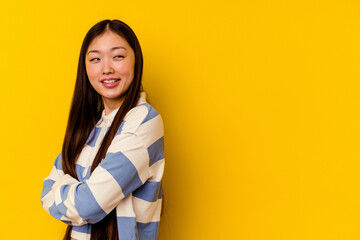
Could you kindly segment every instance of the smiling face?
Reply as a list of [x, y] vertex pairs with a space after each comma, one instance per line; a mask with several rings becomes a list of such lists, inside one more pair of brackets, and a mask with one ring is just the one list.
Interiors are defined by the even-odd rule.
[[133, 80], [134, 76], [135, 54], [131, 47], [125, 39], [112, 31], [106, 31], [106, 32], [95, 38], [90, 44], [86, 53], [85, 61], [86, 65], [86, 70], [90, 83], [97, 93], [99, 93], [102, 97], [105, 109], [105, 114], [109, 114], [113, 110], [121, 106], [124, 99], [124, 95]]

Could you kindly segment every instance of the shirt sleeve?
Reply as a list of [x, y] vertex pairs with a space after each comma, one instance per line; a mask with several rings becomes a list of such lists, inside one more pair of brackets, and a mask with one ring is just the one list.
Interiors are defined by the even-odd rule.
[[[70, 225], [73, 225], [70, 219], [63, 216], [57, 206], [56, 207], [54, 196], [51, 190], [54, 183], [64, 176], [62, 165], [61, 152], [55, 160], [53, 167], [48, 177], [44, 179], [42, 192], [41, 195], [41, 201], [44, 209], [54, 217]], [[72, 231], [72, 235], [78, 239], [89, 239], [89, 233], [91, 232], [91, 228], [90, 224], [86, 224], [81, 226], [73, 226]]]
[[42, 191], [41, 196], [41, 202], [44, 209], [50, 214], [56, 218], [68, 224], [71, 224], [70, 219], [64, 217], [56, 206], [54, 196], [51, 190], [52, 190], [53, 185], [60, 179], [64, 176], [64, 175], [62, 167], [61, 153], [60, 153], [55, 160], [53, 167], [49, 175], [49, 176], [44, 179]]
[[[104, 159], [94, 170], [89, 179], [80, 182], [67, 174], [62, 176], [52, 185], [51, 190], [55, 202], [55, 206], [62, 216], [63, 220], [70, 220], [73, 225], [77, 226], [89, 223], [96, 223], [102, 219], [118, 205], [121, 200], [146, 182], [149, 177], [149, 154], [146, 146], [141, 137], [134, 132], [127, 132], [116, 135], [112, 142]], [[151, 128], [148, 128], [151, 136]]]

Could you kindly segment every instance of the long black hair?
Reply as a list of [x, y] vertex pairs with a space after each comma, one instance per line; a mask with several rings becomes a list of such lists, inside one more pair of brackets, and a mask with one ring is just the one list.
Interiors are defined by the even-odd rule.
[[[66, 131], [62, 149], [62, 164], [64, 173], [68, 174], [77, 179], [75, 168], [75, 163], [81, 152], [91, 131], [95, 126], [97, 121], [100, 119], [102, 111], [104, 107], [101, 97], [90, 84], [86, 71], [85, 60], [86, 53], [91, 42], [97, 37], [103, 34], [107, 31], [111, 31], [122, 37], [128, 42], [135, 54], [134, 79], [125, 93], [125, 97], [123, 102], [103, 140], [91, 167], [91, 172], [96, 168], [104, 157], [117, 131], [127, 112], [135, 106], [140, 96], [142, 88], [143, 57], [139, 42], [135, 34], [129, 26], [123, 22], [118, 20], [103, 20], [94, 25], [87, 33], [83, 41], [79, 58], [76, 82], [71, 107]], [[91, 236], [91, 240], [114, 240], [118, 239], [116, 216], [115, 209], [98, 223], [92, 225]], [[70, 236], [72, 227], [69, 225], [63, 240], [71, 240]]]

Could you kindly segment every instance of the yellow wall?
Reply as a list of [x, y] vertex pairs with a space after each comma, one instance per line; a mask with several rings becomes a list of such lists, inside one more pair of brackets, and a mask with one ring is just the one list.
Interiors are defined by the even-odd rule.
[[87, 30], [95, 23], [106, 18], [118, 18], [128, 23], [137, 34], [142, 45], [145, 59], [144, 84], [152, 103], [162, 115], [165, 123], [166, 165], [164, 184], [166, 207], [160, 230], [159, 240], [239, 239], [248, 240], [360, 240], [360, 81], [360, 2], [356, 0], [307, 0], [285, 1], [275, 0], [211, 1], [189, 0], [177, 1], [84, 1], [20, 1], [0, 0], [1, 83], [0, 92], [1, 116], [0, 221], [1, 239], [60, 239], [66, 227], [42, 210], [40, 199], [43, 178], [47, 176], [57, 155], [60, 151], [73, 89], [80, 45]]

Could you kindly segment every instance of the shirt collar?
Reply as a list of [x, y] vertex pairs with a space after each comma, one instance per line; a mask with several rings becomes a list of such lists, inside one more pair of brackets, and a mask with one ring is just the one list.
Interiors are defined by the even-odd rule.
[[[110, 114], [106, 115], [105, 114], [105, 108], [102, 112], [102, 115], [100, 119], [96, 125], [99, 126], [103, 121], [108, 124], [106, 125], [111, 125], [116, 115], [116, 114], [120, 108], [116, 108], [118, 109], [114, 109]], [[140, 96], [138, 101], [136, 105], [137, 106], [139, 105], [147, 102], [146, 99], [146, 92], [140, 92]]]

